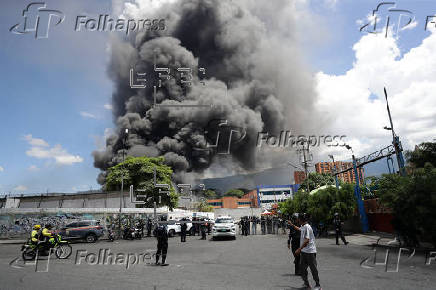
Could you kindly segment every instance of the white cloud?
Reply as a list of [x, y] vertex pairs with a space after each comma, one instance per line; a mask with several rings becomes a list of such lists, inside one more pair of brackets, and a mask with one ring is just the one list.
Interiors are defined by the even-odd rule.
[[0, 172], [3, 172], [4, 170], [4, 169], [1, 165], [0, 167]]
[[82, 117], [87, 118], [97, 119], [97, 115], [96, 117], [95, 115], [88, 112], [81, 111], [80, 114]]
[[386, 38], [381, 35], [368, 34], [362, 37], [353, 47], [356, 59], [352, 68], [342, 75], [329, 75], [322, 72], [317, 73], [317, 90], [319, 97], [317, 108], [332, 115], [332, 129], [339, 134], [347, 135], [347, 139], [357, 155], [367, 154], [391, 144], [392, 138], [390, 131], [383, 130], [383, 126], [389, 126], [389, 121], [386, 109], [386, 103], [383, 92], [383, 86], [387, 88], [389, 103], [396, 133], [400, 136], [405, 149], [412, 148], [416, 144], [433, 138], [436, 134], [436, 99], [434, 95], [436, 88], [436, 56], [433, 51], [436, 46], [436, 34], [432, 32], [421, 44], [402, 55], [396, 40], [391, 35]]
[[35, 165], [32, 165], [28, 167], [28, 170], [31, 171], [38, 171], [40, 168]]
[[[31, 147], [30, 149], [26, 151], [26, 155], [40, 159], [54, 159], [56, 164], [61, 165], [70, 165], [74, 163], [79, 163], [83, 161], [83, 158], [78, 155], [73, 155], [69, 153], [58, 144], [50, 148], [49, 144], [42, 139], [35, 139], [30, 137], [26, 139]], [[34, 140], [39, 140], [35, 144]], [[26, 136], [31, 136], [30, 134]]]
[[13, 190], [18, 191], [26, 191], [28, 188], [26, 186], [22, 185], [18, 185], [18, 186], [13, 189]]
[[104, 107], [106, 110], [112, 110], [113, 108], [114, 107], [110, 104], [105, 104]]
[[50, 145], [47, 142], [42, 139], [38, 138], [33, 138], [31, 134], [29, 134], [24, 136], [24, 140], [26, 140], [29, 144], [33, 146], [47, 147]]

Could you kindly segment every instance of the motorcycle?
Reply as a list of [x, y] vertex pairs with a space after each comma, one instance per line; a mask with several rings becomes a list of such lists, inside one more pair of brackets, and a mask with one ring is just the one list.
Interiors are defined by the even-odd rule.
[[68, 241], [64, 241], [59, 234], [55, 234], [49, 240], [49, 245], [40, 242], [35, 244], [30, 241], [30, 239], [23, 245], [21, 249], [23, 261], [27, 261], [34, 260], [37, 254], [48, 255], [50, 250], [53, 249], [55, 254], [58, 259], [65, 259], [69, 258], [72, 253], [72, 247]]
[[142, 236], [140, 230], [137, 228], [128, 227], [124, 229], [123, 238], [124, 239], [129, 240], [138, 239], [142, 239]]
[[112, 230], [113, 229], [108, 229], [108, 238], [110, 242], [113, 242], [115, 238], [114, 233]]

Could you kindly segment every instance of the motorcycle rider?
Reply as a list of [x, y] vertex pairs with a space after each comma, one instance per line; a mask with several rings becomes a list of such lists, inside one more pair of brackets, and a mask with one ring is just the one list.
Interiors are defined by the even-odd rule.
[[52, 225], [50, 224], [46, 224], [44, 228], [40, 237], [42, 238], [44, 248], [47, 249], [49, 249], [52, 242], [54, 242], [52, 229]]
[[[155, 228], [154, 233], [155, 237], [156, 236], [158, 242], [157, 245], [156, 260], [155, 264], [159, 266], [159, 260], [161, 254], [162, 256], [162, 261], [161, 266], [165, 266], [169, 265], [165, 263], [167, 254], [168, 244], [168, 231], [166, 223], [161, 223]], [[166, 222], [166, 217], [162, 215], [161, 220], [162, 222]]]
[[38, 224], [33, 226], [33, 231], [32, 229], [30, 240], [31, 238], [31, 243], [35, 245], [38, 244], [39, 239], [41, 234], [41, 225]]

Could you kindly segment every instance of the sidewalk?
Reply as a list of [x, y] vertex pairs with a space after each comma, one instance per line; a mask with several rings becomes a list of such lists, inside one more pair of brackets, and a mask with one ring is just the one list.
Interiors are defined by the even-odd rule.
[[354, 234], [346, 236], [346, 240], [352, 244], [354, 244], [364, 246], [371, 246], [377, 244], [383, 246], [398, 246], [398, 242], [394, 242], [394, 236], [393, 234], [377, 232], [368, 232], [370, 233], [360, 234]]
[[23, 239], [0, 239], [0, 245], [5, 244], [23, 244], [27, 241]]

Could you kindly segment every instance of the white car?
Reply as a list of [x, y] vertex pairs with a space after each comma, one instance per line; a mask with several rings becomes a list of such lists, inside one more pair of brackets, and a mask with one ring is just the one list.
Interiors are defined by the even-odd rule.
[[[176, 235], [181, 233], [181, 226], [180, 221], [176, 221], [175, 223], [170, 223], [167, 225], [167, 229], [169, 237], [172, 237]], [[191, 232], [192, 224], [193, 223], [187, 223], [187, 232], [188, 234], [192, 234]]]
[[214, 240], [218, 237], [230, 237], [234, 239], [236, 239], [236, 225], [233, 218], [229, 216], [221, 216], [223, 217], [219, 217], [216, 219], [212, 228], [212, 234]]

